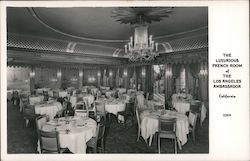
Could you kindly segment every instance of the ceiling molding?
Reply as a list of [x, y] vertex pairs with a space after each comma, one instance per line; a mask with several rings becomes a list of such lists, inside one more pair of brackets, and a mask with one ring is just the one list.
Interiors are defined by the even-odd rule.
[[[69, 33], [63, 31], [54, 27], [49, 24], [39, 16], [39, 15], [35, 10], [34, 8], [30, 7], [27, 8], [27, 9], [33, 18], [42, 25], [48, 29], [54, 32], [58, 33], [62, 35], [81, 40], [93, 42], [106, 43], [126, 43], [130, 40], [126, 39], [102, 39], [79, 36]], [[187, 35], [199, 33], [201, 32], [206, 33], [208, 32], [208, 26], [204, 26], [190, 30], [185, 31], [171, 34], [167, 35], [157, 36], [154, 37], [154, 40], [169, 39], [175, 39], [176, 37], [179, 38], [180, 36], [183, 37]]]
[[74, 38], [75, 38], [88, 41], [92, 41], [113, 43], [125, 43], [129, 41], [127, 40], [118, 40], [98, 39], [88, 38], [80, 36], [75, 35], [68, 33], [65, 32], [60, 30], [53, 27], [47, 23], [40, 17], [39, 16], [34, 9], [35, 8], [30, 7], [28, 8], [27, 8], [30, 14], [41, 24], [47, 28], [51, 30], [60, 34]]
[[[124, 51], [124, 49], [108, 47], [87, 43], [83, 43], [71, 42], [54, 39], [50, 39], [38, 37], [32, 37], [23, 35], [19, 35], [8, 33], [7, 46], [11, 48], [30, 51], [49, 52], [53, 53], [58, 52], [68, 54], [74, 54], [72, 53], [90, 56], [95, 56], [108, 57], [112, 58], [113, 57], [126, 58]], [[181, 37], [177, 39], [161, 42], [159, 46], [159, 53], [162, 54], [173, 52], [189, 50], [203, 48], [208, 46], [208, 34], [201, 34], [199, 35], [191, 35], [187, 37]]]
[[128, 60], [124, 58], [115, 57], [95, 56], [97, 55], [85, 54], [70, 53], [56, 52], [50, 52], [33, 50], [21, 49], [8, 47], [8, 51], [7, 56], [11, 60], [7, 63], [12, 62], [12, 63], [20, 61], [25, 62], [28, 64], [33, 63], [39, 63], [48, 62], [52, 64], [60, 63], [83, 64], [92, 64], [96, 65], [100, 64], [101, 65], [118, 64], [122, 64], [127, 62]]

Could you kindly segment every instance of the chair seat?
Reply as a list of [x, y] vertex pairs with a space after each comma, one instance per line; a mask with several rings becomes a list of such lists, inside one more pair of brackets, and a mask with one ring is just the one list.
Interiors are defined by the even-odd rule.
[[176, 137], [175, 133], [160, 133], [157, 135], [161, 138], [166, 138], [175, 139]]

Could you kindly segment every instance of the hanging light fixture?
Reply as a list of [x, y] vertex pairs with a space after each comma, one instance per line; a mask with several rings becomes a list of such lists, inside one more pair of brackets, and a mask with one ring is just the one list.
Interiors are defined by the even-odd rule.
[[154, 21], [161, 21], [163, 17], [168, 17], [168, 14], [172, 12], [172, 7], [161, 8], [159, 7], [132, 7], [128, 8], [118, 8], [112, 11], [113, 13], [113, 17], [115, 18], [122, 23], [126, 24], [130, 24], [134, 29], [134, 37], [131, 36], [129, 42], [124, 46], [124, 50], [126, 55], [129, 59], [131, 61], [144, 61], [142, 60], [149, 61], [154, 60], [156, 56], [159, 56], [158, 47], [158, 43], [153, 41], [153, 39], [152, 35], [148, 35], [148, 32], [149, 24], [153, 22]]
[[131, 35], [130, 40], [125, 46], [125, 52], [127, 55], [130, 61], [136, 61], [140, 60], [140, 61], [144, 60], [148, 61], [152, 60], [157, 56], [159, 55], [158, 50], [158, 43], [156, 43], [152, 40], [152, 36], [151, 34], [148, 38], [148, 25], [140, 23], [141, 24], [137, 24], [134, 29], [134, 39]]

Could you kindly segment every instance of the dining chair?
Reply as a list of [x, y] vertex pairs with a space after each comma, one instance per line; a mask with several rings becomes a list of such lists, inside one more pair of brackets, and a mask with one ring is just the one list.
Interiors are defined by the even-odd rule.
[[53, 98], [57, 99], [59, 96], [59, 92], [57, 91], [53, 91]]
[[97, 150], [98, 148], [102, 150], [100, 151], [103, 152], [105, 151], [104, 142], [105, 127], [105, 123], [101, 122], [97, 124], [96, 136], [91, 138], [86, 144], [88, 145], [86, 146], [92, 148], [94, 153], [97, 153]]
[[62, 153], [67, 149], [65, 148], [60, 148], [59, 135], [57, 131], [52, 131], [50, 132], [46, 131], [38, 130], [38, 137], [40, 144], [40, 152], [43, 153]]
[[87, 106], [89, 115], [91, 118], [95, 118], [96, 114], [95, 106], [92, 105], [94, 104], [89, 104], [89, 102], [87, 98], [84, 98], [83, 101], [84, 101], [86, 106]]
[[117, 114], [120, 115], [124, 117], [124, 122], [126, 126], [129, 116], [131, 119], [133, 125], [134, 121], [134, 114], [135, 102], [127, 102], [125, 105], [125, 110], [123, 111], [118, 112]]
[[84, 103], [86, 102], [81, 101], [83, 102], [80, 102], [76, 103], [75, 108], [75, 116], [87, 116], [88, 117], [89, 116], [89, 112], [86, 104]]
[[47, 121], [47, 116], [45, 115], [40, 115], [36, 117], [35, 120], [36, 124], [36, 128], [37, 130], [41, 130], [43, 125], [45, 125]]
[[105, 108], [105, 102], [103, 101], [95, 101], [94, 104], [96, 112], [96, 116], [99, 116], [104, 117], [104, 118], [106, 122], [106, 113], [107, 115]]
[[49, 97], [48, 91], [43, 91], [43, 95], [44, 97], [43, 101], [48, 101]]
[[188, 116], [189, 128], [189, 133], [193, 134], [192, 135], [193, 142], [195, 143], [196, 137], [196, 127], [198, 115], [198, 113], [194, 111], [190, 111]]
[[169, 139], [174, 140], [174, 150], [176, 154], [177, 152], [177, 139], [175, 130], [176, 128], [176, 119], [174, 118], [167, 118], [161, 117], [159, 118], [159, 122], [158, 139], [158, 153], [161, 153], [161, 138], [165, 139]]
[[29, 127], [27, 126], [29, 125], [31, 121], [35, 121], [35, 118], [38, 116], [35, 114], [35, 110], [34, 107], [35, 109], [34, 105], [24, 105], [23, 112], [23, 117], [25, 121], [25, 127]]

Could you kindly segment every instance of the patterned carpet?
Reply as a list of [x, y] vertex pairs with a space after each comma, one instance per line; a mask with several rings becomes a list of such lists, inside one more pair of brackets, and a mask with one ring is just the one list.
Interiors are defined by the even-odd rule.
[[[110, 119], [110, 123], [106, 126], [105, 141], [105, 153], [158, 153], [157, 147], [157, 143], [153, 142], [151, 146], [148, 146], [141, 136], [140, 140], [138, 142], [136, 141], [137, 137], [137, 127], [136, 123], [128, 122], [127, 126], [121, 123], [118, 123], [115, 116], [111, 115]], [[29, 153], [37, 153], [36, 148], [37, 138], [36, 133], [35, 126], [34, 122], [29, 125], [31, 126], [25, 127], [24, 119], [22, 115], [19, 111], [18, 107], [8, 102], [8, 108], [7, 112], [8, 116], [7, 121], [7, 150], [8, 154]], [[188, 142], [182, 147], [182, 151], [178, 149], [178, 153], [209, 153], [209, 142], [208, 119], [206, 119], [202, 127], [198, 125], [196, 133], [197, 138], [195, 143], [189, 138]], [[161, 149], [161, 153], [174, 153], [174, 148], [172, 142], [164, 139], [161, 143], [162, 147]], [[87, 152], [91, 152], [88, 149]]]

